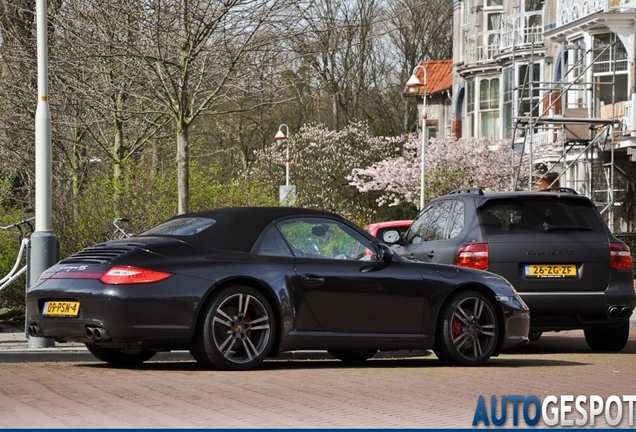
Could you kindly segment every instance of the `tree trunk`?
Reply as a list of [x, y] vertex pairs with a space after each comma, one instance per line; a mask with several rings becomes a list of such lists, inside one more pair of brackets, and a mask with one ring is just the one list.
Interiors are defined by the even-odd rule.
[[183, 124], [178, 125], [177, 136], [177, 149], [176, 156], [178, 191], [178, 214], [183, 214], [189, 212], [189, 202], [190, 198], [189, 193], [189, 159], [188, 124], [181, 123]]

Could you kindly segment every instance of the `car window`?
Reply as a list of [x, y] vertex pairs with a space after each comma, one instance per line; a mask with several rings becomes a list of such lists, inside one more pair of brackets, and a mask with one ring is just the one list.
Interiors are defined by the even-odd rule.
[[318, 218], [298, 218], [283, 221], [277, 224], [280, 231], [287, 242], [292, 248], [294, 255], [303, 257], [329, 259], [359, 260], [370, 259], [375, 253], [369, 240], [346, 225], [334, 220]]
[[[487, 234], [491, 234], [499, 232], [523, 232], [538, 233], [555, 231], [593, 231], [602, 233], [604, 229], [603, 223], [596, 209], [586, 201], [542, 199], [509, 199], [492, 201], [479, 210], [479, 215]], [[494, 222], [493, 215], [498, 220], [498, 224]]]
[[268, 232], [262, 242], [257, 252], [260, 255], [289, 256], [293, 256], [291, 250], [280, 232], [276, 226], [270, 228]]
[[183, 218], [177, 218], [169, 220], [139, 235], [139, 236], [162, 235], [168, 235], [187, 236], [196, 234], [210, 227], [215, 223], [214, 219], [195, 217], [185, 217]]
[[425, 237], [425, 241], [435, 241], [444, 239], [444, 235], [446, 226], [450, 213], [452, 207], [453, 201], [449, 200], [445, 200], [437, 203], [432, 212], [430, 218], [427, 228]]
[[451, 239], [457, 237], [462, 231], [464, 227], [465, 211], [464, 202], [457, 200], [454, 207], [450, 222], [450, 228], [448, 234], [447, 239]]
[[428, 223], [429, 217], [435, 204], [434, 203], [428, 205], [418, 216], [414, 221], [408, 231], [405, 239], [407, 243], [412, 243], [416, 244], [422, 242], [426, 228]]

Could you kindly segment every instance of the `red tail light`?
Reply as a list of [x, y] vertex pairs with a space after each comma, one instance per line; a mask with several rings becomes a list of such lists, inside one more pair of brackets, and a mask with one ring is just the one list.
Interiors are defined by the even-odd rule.
[[113, 284], [117, 285], [122, 284], [136, 284], [157, 282], [163, 280], [172, 276], [174, 274], [160, 271], [146, 269], [138, 267], [122, 266], [115, 266], [111, 268], [100, 277], [100, 282], [107, 284]]
[[610, 267], [617, 270], [632, 270], [632, 259], [629, 248], [626, 244], [622, 243], [609, 243], [610, 255]]
[[489, 268], [489, 248], [487, 243], [474, 243], [468, 244], [460, 248], [456, 257], [454, 264], [459, 266], [477, 269], [481, 270], [485, 270]]

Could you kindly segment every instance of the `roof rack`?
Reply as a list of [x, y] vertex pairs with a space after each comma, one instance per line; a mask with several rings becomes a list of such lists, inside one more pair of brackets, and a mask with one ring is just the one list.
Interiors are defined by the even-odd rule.
[[572, 188], [562, 187], [552, 187], [548, 188], [542, 189], [539, 191], [543, 192], [564, 193], [576, 195], [578, 195], [578, 192]]
[[484, 195], [484, 193], [482, 189], [477, 187], [472, 187], [470, 188], [462, 188], [454, 190], [448, 193], [449, 195], [452, 194], [457, 194], [464, 193], [473, 194]]

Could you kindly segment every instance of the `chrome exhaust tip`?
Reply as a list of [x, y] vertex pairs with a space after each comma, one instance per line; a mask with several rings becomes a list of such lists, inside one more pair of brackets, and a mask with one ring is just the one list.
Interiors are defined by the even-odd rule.
[[103, 328], [95, 326], [87, 326], [85, 329], [86, 337], [91, 340], [97, 342], [110, 340], [111, 338], [107, 331]]
[[28, 332], [29, 336], [34, 337], [38, 337], [42, 335], [42, 334], [41, 330], [37, 324], [30, 324], [28, 327]]
[[630, 316], [631, 315], [631, 311], [629, 307], [625, 306], [610, 306], [608, 309], [607, 313], [610, 318], [626, 318]]

